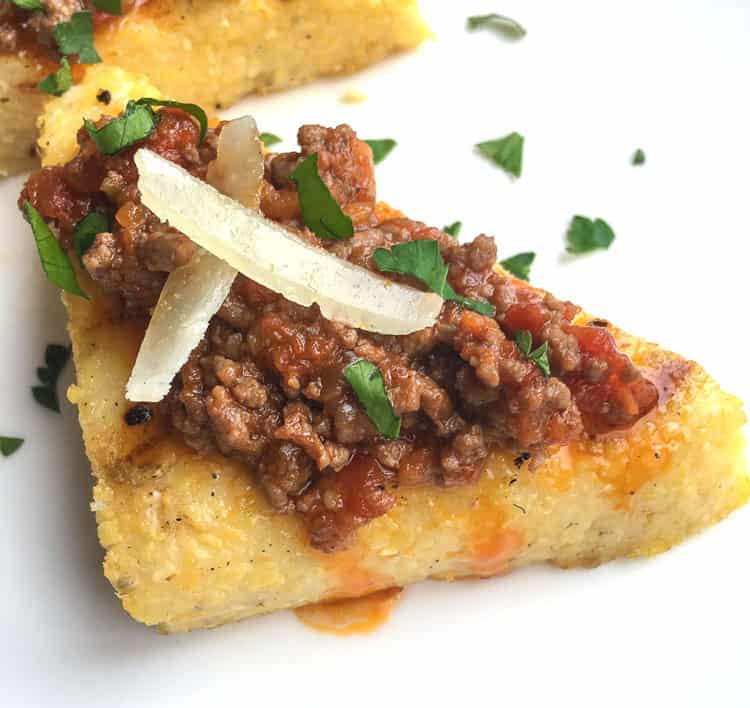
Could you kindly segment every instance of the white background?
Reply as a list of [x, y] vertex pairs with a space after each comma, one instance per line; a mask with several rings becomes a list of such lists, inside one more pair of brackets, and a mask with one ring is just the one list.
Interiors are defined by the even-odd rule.
[[[347, 706], [388, 705], [629, 706], [749, 706], [747, 664], [750, 648], [747, 557], [750, 508], [669, 553], [647, 562], [617, 562], [592, 571], [562, 571], [541, 566], [496, 580], [410, 587], [389, 624], [370, 636], [343, 639], [311, 632], [287, 612], [208, 632], [165, 638], [126, 617], [102, 574], [93, 516], [89, 512], [90, 481], [73, 410], [67, 403], [62, 418], [33, 404], [29, 391], [47, 341], [65, 341], [63, 313], [53, 289], [42, 279], [31, 237], [13, 207], [21, 179], [0, 184], [0, 317], [3, 325], [0, 352], [0, 433], [28, 439], [21, 451], [0, 463], [0, 703], [5, 705], [144, 706]], [[627, 328], [700, 361], [731, 390], [750, 402], [747, 347], [748, 237], [750, 1], [698, 0], [423, 2], [437, 39], [412, 56], [399, 57], [362, 74], [274, 97], [248, 100], [227, 115], [253, 112], [263, 129], [280, 134], [289, 149], [301, 122], [349, 122], [366, 138], [395, 137], [400, 145], [378, 169], [380, 197], [437, 227], [461, 218], [466, 237], [484, 230], [497, 237], [503, 257], [531, 248], [539, 253], [532, 280]], [[574, 213], [606, 218], [618, 235], [611, 250], [568, 262], [562, 256], [566, 225]], [[515, 182], [473, 153], [472, 144], [515, 130], [526, 135], [523, 178]], [[465, 16], [492, 11], [512, 15], [528, 28], [520, 43], [464, 30]], [[337, 102], [348, 87], [362, 90], [370, 99], [360, 106]], [[630, 166], [630, 156], [640, 146], [648, 157], [643, 167]]]

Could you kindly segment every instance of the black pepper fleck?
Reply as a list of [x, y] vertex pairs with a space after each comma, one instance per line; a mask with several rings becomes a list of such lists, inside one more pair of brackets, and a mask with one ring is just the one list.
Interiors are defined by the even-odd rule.
[[609, 326], [609, 322], [605, 320], [599, 319], [595, 319], [588, 323], [592, 326], [600, 327], [604, 327], [605, 328]]
[[149, 422], [152, 418], [152, 412], [151, 408], [142, 404], [138, 404], [126, 412], [125, 417], [125, 421], [127, 425], [132, 426], [138, 425]]
[[111, 101], [112, 96], [110, 91], [105, 89], [101, 89], [96, 96], [97, 100], [105, 105], [109, 105]]
[[524, 462], [528, 461], [531, 457], [531, 453], [524, 451], [518, 456], [514, 460], [514, 465], [519, 469], [521, 468]]

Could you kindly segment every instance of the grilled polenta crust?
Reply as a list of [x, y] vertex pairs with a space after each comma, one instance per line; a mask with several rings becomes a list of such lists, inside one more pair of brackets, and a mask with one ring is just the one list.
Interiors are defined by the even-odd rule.
[[[111, 305], [90, 280], [82, 280], [91, 301], [65, 295], [77, 375], [68, 397], [77, 405], [86, 448], [96, 479], [93, 504], [101, 543], [106, 550], [104, 570], [128, 613], [141, 622], [171, 632], [214, 626], [257, 614], [329, 599], [355, 596], [424, 579], [498, 575], [533, 562], [548, 561], [564, 567], [595, 565], [617, 557], [647, 556], [664, 550], [743, 505], [750, 493], [742, 430], [745, 419], [740, 401], [722, 391], [699, 365], [612, 328], [620, 349], [656, 381], [662, 398], [658, 408], [625, 433], [551, 450], [547, 458], [532, 470], [511, 451], [494, 451], [478, 484], [456, 488], [401, 488], [395, 508], [359, 530], [350, 549], [328, 555], [311, 548], [300, 519], [273, 512], [246, 466], [219, 455], [198, 455], [169, 433], [158, 416], [145, 424], [129, 428], [124, 422], [124, 390], [146, 323], [116, 319]], [[93, 88], [84, 84], [49, 106], [43, 120], [42, 151], [47, 165], [71, 159], [76, 147], [70, 136], [92, 105]], [[156, 92], [141, 79], [118, 72], [104, 76], [115, 89], [112, 112], [119, 110], [126, 99]]]
[[[248, 93], [266, 93], [306, 83], [320, 76], [351, 73], [398, 51], [415, 47], [429, 35], [415, 0], [170, 0], [150, 0], [121, 18], [115, 18], [96, 32], [95, 45], [104, 63], [146, 75], [172, 99], [193, 102], [212, 109], [230, 105]], [[0, 55], [0, 124], [5, 128], [0, 147], [0, 177], [34, 165], [35, 120], [47, 96], [35, 89], [36, 84], [57, 66], [27, 50], [14, 55]]]

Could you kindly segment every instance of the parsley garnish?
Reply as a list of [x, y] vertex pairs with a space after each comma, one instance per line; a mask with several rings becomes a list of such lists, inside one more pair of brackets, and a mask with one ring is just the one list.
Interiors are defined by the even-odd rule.
[[96, 8], [105, 13], [113, 15], [121, 15], [122, 13], [121, 0], [93, 0], [93, 3]]
[[615, 234], [609, 225], [603, 220], [598, 218], [593, 221], [587, 217], [576, 215], [573, 219], [566, 235], [566, 250], [572, 254], [582, 254], [598, 249], [607, 249], [615, 239]]
[[152, 106], [159, 106], [177, 108], [182, 110], [193, 116], [199, 122], [200, 130], [199, 144], [203, 142], [208, 129], [208, 118], [204, 110], [196, 104], [169, 100], [163, 100], [151, 98], [140, 98], [135, 103], [139, 105]]
[[374, 164], [380, 164], [396, 146], [397, 142], [392, 139], [374, 139], [372, 140], [364, 140], [370, 147], [372, 151]]
[[517, 132], [513, 132], [503, 137], [498, 139], [481, 142], [476, 145], [480, 152], [506, 171], [516, 177], [520, 177], [522, 170], [523, 151], [524, 137]]
[[24, 204], [24, 210], [31, 227], [34, 236], [43, 270], [51, 282], [67, 292], [88, 299], [87, 295], [83, 291], [78, 284], [75, 271], [67, 255], [38, 211], [27, 200]]
[[64, 55], [78, 55], [79, 62], [83, 64], [90, 64], [99, 63], [101, 59], [94, 46], [94, 37], [92, 16], [89, 11], [75, 12], [69, 21], [57, 24], [54, 30], [55, 39], [60, 52]]
[[18, 450], [24, 442], [23, 439], [14, 437], [0, 436], [0, 453], [4, 457], [8, 457]]
[[495, 313], [494, 307], [488, 303], [471, 299], [457, 294], [447, 281], [448, 267], [441, 255], [437, 241], [431, 240], [418, 240], [392, 246], [390, 250], [379, 248], [375, 251], [373, 258], [379, 270], [383, 272], [393, 272], [416, 277], [431, 290], [445, 299], [457, 302], [483, 315], [492, 317]]
[[500, 265], [506, 270], [516, 277], [523, 280], [528, 281], [529, 279], [531, 266], [535, 260], [536, 254], [533, 252], [521, 252], [500, 262]]
[[62, 96], [72, 85], [73, 78], [70, 65], [66, 57], [62, 57], [60, 64], [60, 68], [55, 72], [51, 73], [38, 84], [37, 88], [41, 91], [54, 96]]
[[350, 217], [344, 213], [331, 194], [318, 172], [318, 155], [314, 153], [305, 159], [288, 177], [297, 184], [300, 203], [304, 221], [308, 228], [320, 238], [326, 239], [341, 240], [351, 238], [354, 233], [353, 223]]
[[515, 39], [519, 39], [526, 35], [526, 30], [516, 21], [511, 18], [495, 13], [490, 14], [470, 17], [467, 20], [467, 29], [472, 30], [486, 27], [494, 30], [507, 37]]
[[459, 235], [463, 225], [461, 221], [457, 221], [443, 227], [442, 231], [455, 238], [457, 238]]
[[44, 10], [45, 8], [44, 4], [38, 0], [11, 0], [12, 4], [13, 4], [22, 9], [31, 11], [38, 10]]
[[73, 243], [75, 251], [81, 264], [83, 256], [93, 243], [97, 234], [110, 231], [110, 221], [106, 216], [98, 212], [91, 212], [76, 224], [73, 234]]
[[351, 387], [366, 413], [380, 434], [389, 439], [397, 439], [400, 433], [401, 419], [395, 415], [390, 401], [386, 393], [384, 380], [382, 374], [376, 366], [367, 360], [359, 360], [346, 367], [344, 371], [344, 377]]
[[261, 132], [259, 137], [264, 146], [269, 147], [281, 143], [282, 139], [278, 136], [272, 133], [266, 132]]
[[631, 161], [634, 166], [638, 166], [644, 164], [646, 159], [645, 152], [639, 148], [634, 153]]
[[537, 365], [547, 379], [550, 375], [550, 366], [548, 358], [548, 342], [546, 341], [536, 349], [532, 351], [532, 334], [527, 330], [519, 330], [515, 335], [515, 342], [527, 359]]
[[150, 98], [142, 98], [135, 101], [129, 100], [124, 111], [120, 116], [98, 129], [94, 122], [88, 119], [84, 120], [85, 128], [103, 154], [112, 155], [149, 137], [161, 120], [161, 116], [153, 110], [152, 106], [161, 106], [178, 108], [190, 114], [198, 121], [200, 128], [199, 143], [203, 141], [208, 128], [208, 120], [205, 111], [196, 104]]
[[146, 105], [130, 100], [127, 104], [124, 112], [118, 117], [99, 128], [89, 119], [84, 119], [84, 125], [87, 131], [101, 152], [106, 155], [112, 155], [148, 137], [153, 131], [160, 120], [159, 115], [153, 111], [150, 105]]
[[45, 362], [46, 366], [37, 368], [37, 377], [42, 385], [32, 386], [32, 393], [35, 400], [41, 405], [55, 412], [60, 412], [59, 400], [56, 387], [59, 377], [70, 357], [70, 348], [57, 344], [50, 344], [46, 347], [45, 356]]

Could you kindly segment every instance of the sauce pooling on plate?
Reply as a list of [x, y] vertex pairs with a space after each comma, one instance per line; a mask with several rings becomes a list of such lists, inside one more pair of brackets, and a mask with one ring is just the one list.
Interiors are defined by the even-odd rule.
[[361, 597], [314, 604], [295, 609], [295, 614], [302, 623], [316, 630], [341, 636], [370, 633], [380, 627], [388, 620], [402, 593], [402, 588], [390, 588]]

